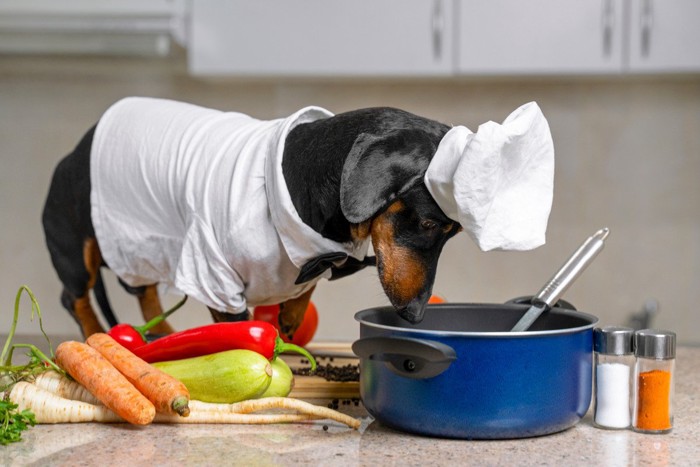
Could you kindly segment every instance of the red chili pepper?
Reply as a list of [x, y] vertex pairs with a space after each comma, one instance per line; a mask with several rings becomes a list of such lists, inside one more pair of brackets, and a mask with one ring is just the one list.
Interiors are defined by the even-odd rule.
[[279, 336], [277, 329], [269, 323], [253, 320], [249, 321], [216, 323], [177, 332], [160, 338], [150, 343], [137, 348], [133, 352], [138, 356], [149, 363], [190, 358], [235, 349], [247, 349], [258, 353], [272, 361], [279, 354], [286, 351], [293, 351], [304, 355], [310, 362], [314, 372], [317, 365], [312, 355], [303, 348], [293, 344], [284, 342]]
[[138, 347], [145, 345], [146, 341], [144, 332], [126, 323], [121, 323], [112, 327], [107, 333], [109, 335], [116, 341], [129, 350], [132, 351]]
[[114, 326], [106, 333], [109, 335], [123, 346], [132, 352], [137, 348], [145, 345], [147, 342], [145, 335], [146, 332], [164, 320], [182, 306], [188, 300], [186, 296], [172, 308], [166, 312], [158, 316], [141, 326], [134, 326], [123, 323]]

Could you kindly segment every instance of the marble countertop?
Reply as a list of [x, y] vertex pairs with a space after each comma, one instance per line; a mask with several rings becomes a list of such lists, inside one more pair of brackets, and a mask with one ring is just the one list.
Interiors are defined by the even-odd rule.
[[131, 466], [210, 465], [371, 465], [611, 465], [697, 465], [700, 453], [700, 348], [683, 347], [678, 349], [674, 430], [666, 435], [645, 435], [626, 430], [612, 431], [594, 428], [590, 413], [571, 429], [552, 435], [530, 439], [495, 441], [446, 440], [415, 436], [394, 431], [374, 420], [360, 407], [340, 405], [340, 410], [362, 419], [362, 427], [357, 431], [326, 421], [300, 424], [259, 426], [237, 425], [155, 425], [136, 427], [120, 424], [69, 424], [36, 426], [23, 435], [23, 441], [0, 448], [0, 464], [7, 466], [21, 465], [48, 466], [86, 466], [125, 465]]

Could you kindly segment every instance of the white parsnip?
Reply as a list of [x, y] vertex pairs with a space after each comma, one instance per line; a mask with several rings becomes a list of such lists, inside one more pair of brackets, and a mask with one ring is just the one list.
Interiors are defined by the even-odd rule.
[[26, 382], [19, 382], [14, 385], [9, 394], [10, 400], [18, 405], [19, 410], [27, 409], [34, 413], [36, 422], [42, 424], [88, 422], [123, 422], [125, 421], [103, 405], [95, 405], [84, 402], [66, 399]]
[[[159, 413], [153, 421], [157, 423], [216, 424], [260, 424], [293, 423], [313, 420], [326, 419], [335, 421], [356, 429], [360, 427], [360, 421], [347, 415], [325, 407], [317, 406], [301, 400], [285, 397], [270, 397], [229, 404], [210, 403], [194, 400], [189, 401], [190, 415], [187, 417]], [[102, 404], [69, 399], [69, 397], [86, 398], [91, 395], [80, 385], [56, 373], [47, 372], [48, 376], [39, 381], [42, 387], [27, 382], [17, 382], [10, 392], [10, 399], [18, 405], [19, 410], [29, 409], [35, 414], [36, 422], [42, 424], [86, 422], [124, 422], [124, 420]], [[253, 413], [264, 411], [268, 413]], [[87, 395], [82, 392], [81, 387]]]
[[352, 417], [329, 408], [314, 405], [301, 400], [287, 397], [268, 397], [270, 398], [254, 399], [248, 400], [232, 404], [221, 404], [209, 403], [191, 400], [190, 407], [192, 411], [199, 411], [222, 413], [245, 414], [267, 410], [291, 410], [305, 415], [309, 415], [316, 419], [330, 419], [345, 424], [357, 430], [360, 426], [360, 421]]
[[196, 400], [192, 400], [191, 403], [192, 407], [191, 408], [199, 412], [210, 412], [233, 413], [240, 413], [240, 406], [241, 402], [228, 404], [226, 403], [213, 403]]
[[83, 386], [75, 381], [68, 378], [55, 371], [47, 371], [37, 376], [33, 382], [34, 385], [49, 392], [66, 399], [85, 402], [95, 405], [101, 405], [101, 402]]

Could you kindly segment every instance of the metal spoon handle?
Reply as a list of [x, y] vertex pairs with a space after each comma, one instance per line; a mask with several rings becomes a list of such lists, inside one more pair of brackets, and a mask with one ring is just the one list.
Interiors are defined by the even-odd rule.
[[549, 306], [554, 305], [557, 301], [569, 287], [574, 282], [604, 247], [604, 242], [609, 234], [609, 230], [607, 227], [598, 231], [586, 240], [558, 271], [543, 287], [535, 296], [534, 299]]
[[598, 231], [586, 240], [547, 283], [543, 287], [533, 298], [531, 307], [512, 329], [513, 332], [521, 332], [527, 330], [543, 311], [555, 304], [562, 295], [604, 247], [604, 241], [610, 233], [607, 227]]

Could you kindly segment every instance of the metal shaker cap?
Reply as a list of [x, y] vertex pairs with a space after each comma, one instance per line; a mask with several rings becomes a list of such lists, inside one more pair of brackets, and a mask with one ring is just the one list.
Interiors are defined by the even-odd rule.
[[638, 357], [642, 357], [660, 359], [670, 359], [675, 358], [676, 342], [676, 333], [669, 331], [650, 329], [645, 329], [635, 332], [635, 352]]
[[594, 328], [594, 350], [599, 353], [613, 355], [627, 355], [633, 353], [632, 343], [634, 332], [632, 328], [613, 326], [605, 326], [604, 328]]

